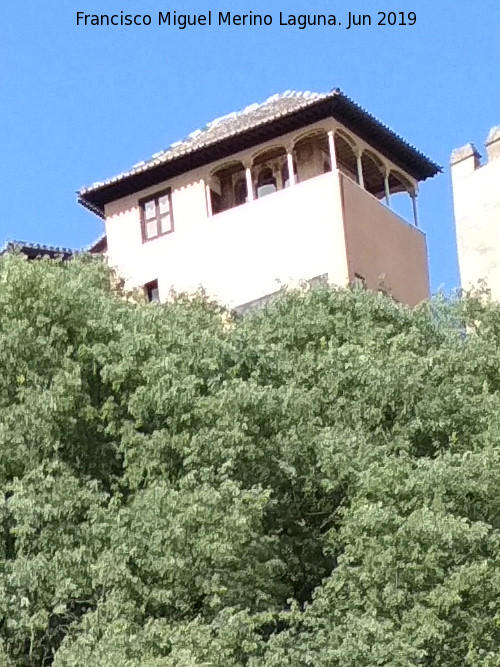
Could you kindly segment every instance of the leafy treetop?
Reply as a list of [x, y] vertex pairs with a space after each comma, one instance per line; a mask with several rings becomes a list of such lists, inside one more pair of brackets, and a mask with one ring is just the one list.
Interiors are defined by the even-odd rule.
[[265, 308], [240, 319], [200, 295], [177, 298], [165, 306], [147, 304], [120, 292], [103, 262], [85, 256], [69, 261], [24, 261], [20, 256], [3, 256], [0, 265], [0, 664], [16, 666], [94, 667], [308, 667], [500, 667], [500, 308], [475, 296], [448, 304], [439, 298], [412, 311], [379, 294], [320, 287], [308, 292], [287, 291]]

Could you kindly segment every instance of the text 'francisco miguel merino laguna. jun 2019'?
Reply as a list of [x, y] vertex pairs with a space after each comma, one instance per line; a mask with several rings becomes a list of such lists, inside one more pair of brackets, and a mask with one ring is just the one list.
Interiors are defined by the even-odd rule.
[[77, 10], [76, 17], [76, 26], [159, 26], [174, 27], [181, 30], [196, 27], [218, 26], [225, 27], [262, 27], [274, 25], [304, 29], [312, 27], [325, 26], [336, 27], [341, 26], [347, 29], [363, 26], [413, 26], [416, 22], [416, 13], [412, 11], [377, 11], [366, 14], [355, 13], [348, 11], [342, 14], [294, 14], [283, 12], [272, 14], [259, 14], [249, 11], [243, 14], [239, 14], [228, 11], [211, 11], [201, 14], [191, 14], [181, 13], [176, 11], [161, 11], [156, 14], [129, 14], [122, 11], [115, 14], [95, 14]]

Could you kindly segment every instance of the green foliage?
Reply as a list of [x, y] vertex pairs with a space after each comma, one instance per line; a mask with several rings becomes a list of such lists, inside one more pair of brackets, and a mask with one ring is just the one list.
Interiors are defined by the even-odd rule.
[[412, 311], [376, 294], [320, 287], [309, 292], [289, 291], [262, 310], [238, 319], [201, 295], [160, 306], [121, 292], [103, 262], [83, 256], [66, 263], [46, 261], [29, 262], [13, 255], [0, 257], [0, 665], [74, 667], [308, 667], [500, 667], [500, 309], [479, 295], [449, 303], [439, 298]]

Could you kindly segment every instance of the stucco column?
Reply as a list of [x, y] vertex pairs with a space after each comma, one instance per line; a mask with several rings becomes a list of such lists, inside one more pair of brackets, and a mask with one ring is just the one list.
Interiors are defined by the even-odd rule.
[[364, 179], [362, 165], [362, 151], [358, 151], [356, 154], [357, 170], [358, 179], [358, 183], [360, 187], [364, 189]]
[[289, 186], [292, 187], [296, 184], [295, 178], [293, 158], [293, 148], [291, 147], [288, 149], [287, 147], [287, 162], [288, 170]]
[[416, 190], [410, 192], [410, 195], [412, 202], [414, 220], [414, 224], [418, 229], [419, 225], [418, 215], [417, 198], [418, 194]]
[[332, 131], [328, 131], [328, 143], [329, 147], [330, 159], [332, 170], [333, 171], [337, 169], [337, 165], [335, 147], [334, 136], [334, 132]]
[[384, 182], [385, 198], [387, 206], [390, 207], [390, 197], [389, 176], [389, 171], [386, 169], [384, 172]]
[[250, 202], [254, 200], [254, 194], [252, 177], [251, 164], [245, 163], [245, 171], [247, 190], [247, 201]]
[[205, 186], [206, 201], [207, 213], [207, 217], [212, 217], [213, 213], [212, 209], [211, 192], [210, 185], [207, 183]]

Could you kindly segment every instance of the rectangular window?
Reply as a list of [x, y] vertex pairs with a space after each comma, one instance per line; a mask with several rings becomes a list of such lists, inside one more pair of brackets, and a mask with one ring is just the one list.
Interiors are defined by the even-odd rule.
[[143, 243], [174, 231], [172, 209], [171, 192], [170, 188], [139, 201]]
[[154, 280], [144, 286], [145, 291], [147, 299], [150, 303], [155, 303], [160, 301], [159, 296], [158, 280]]

